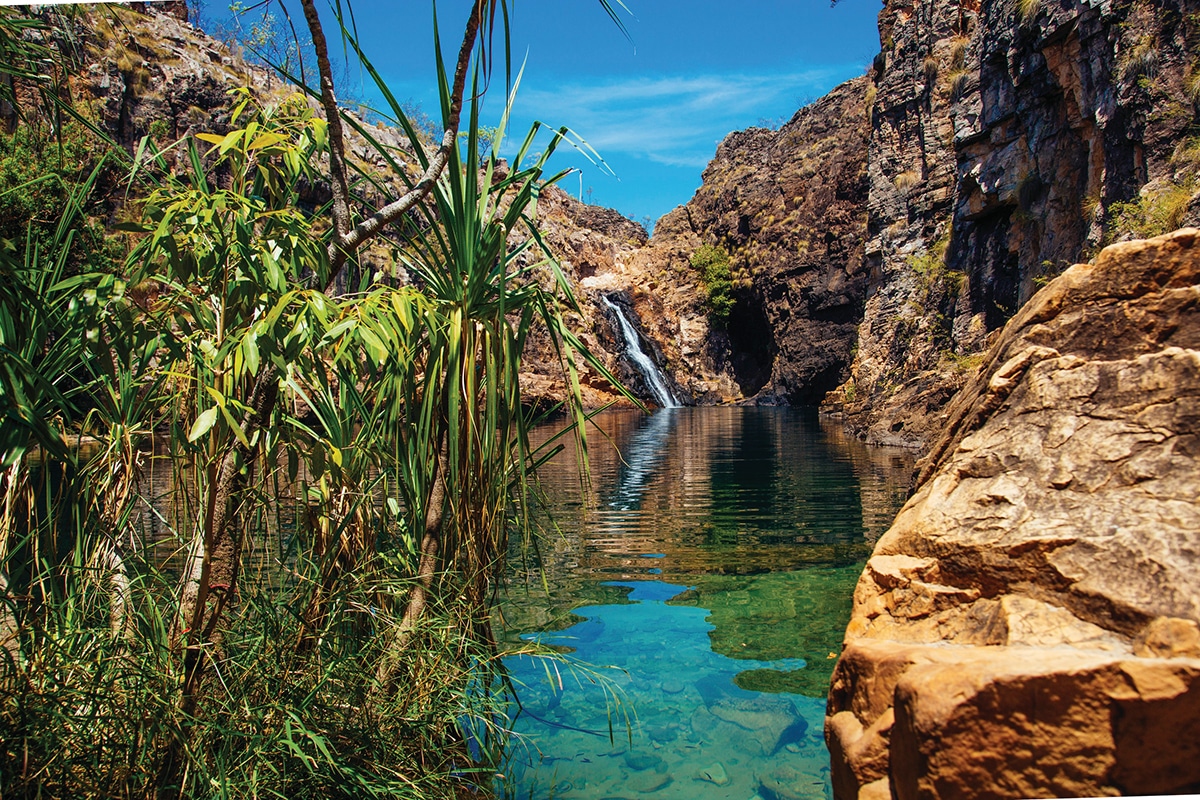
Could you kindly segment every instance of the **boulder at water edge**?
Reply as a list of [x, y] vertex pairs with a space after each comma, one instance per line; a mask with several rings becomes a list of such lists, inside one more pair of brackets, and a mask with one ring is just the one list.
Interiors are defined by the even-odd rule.
[[832, 680], [825, 725], [837, 798], [999, 798], [1200, 792], [1200, 264], [1200, 231], [1188, 229], [1161, 238], [1109, 246], [1092, 265], [1075, 265], [1035, 296], [1003, 330], [979, 372], [952, 402], [942, 437], [919, 467], [916, 492], [879, 542], [858, 584], [843, 651]]

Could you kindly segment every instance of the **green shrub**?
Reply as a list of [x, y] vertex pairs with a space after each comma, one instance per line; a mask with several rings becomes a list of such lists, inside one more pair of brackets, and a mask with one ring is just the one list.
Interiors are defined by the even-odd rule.
[[160, 118], [152, 121], [149, 126], [148, 133], [154, 140], [159, 141], [166, 139], [169, 132], [169, 127], [166, 120]]
[[39, 126], [29, 125], [20, 126], [12, 135], [0, 135], [0, 234], [9, 239], [23, 231], [27, 223], [42, 224], [56, 224], [69, 186], [80, 181], [99, 160], [103, 149], [77, 121], [67, 120], [62, 127], [61, 134], [57, 139]]
[[959, 374], [968, 374], [974, 372], [983, 364], [985, 353], [973, 353], [961, 354], [948, 349], [941, 352], [941, 363], [952, 372]]
[[1193, 64], [1187, 77], [1186, 77], [1184, 86], [1186, 95], [1194, 105], [1200, 104], [1200, 70]]
[[690, 261], [692, 267], [700, 272], [701, 280], [705, 293], [710, 315], [717, 320], [723, 321], [727, 320], [736, 301], [732, 293], [733, 289], [732, 272], [728, 254], [721, 246], [703, 245], [692, 254]]
[[[59, 136], [53, 136], [45, 126], [29, 124], [20, 126], [10, 135], [0, 134], [0, 239], [15, 241], [31, 237], [33, 243], [46, 243], [59, 224], [66, 201], [88, 177], [104, 158], [107, 147], [78, 122], [68, 118], [61, 127]], [[74, 272], [84, 267], [111, 269], [122, 255], [119, 239], [106, 238], [102, 225], [82, 217], [76, 224], [76, 241], [68, 256]], [[98, 179], [102, 183], [112, 175], [102, 172]]]
[[924, 299], [928, 299], [937, 287], [941, 287], [950, 294], [957, 294], [965, 277], [962, 272], [950, 269], [945, 261], [950, 238], [948, 233], [931, 245], [923, 253], [909, 256], [907, 262], [916, 274], [920, 291]]

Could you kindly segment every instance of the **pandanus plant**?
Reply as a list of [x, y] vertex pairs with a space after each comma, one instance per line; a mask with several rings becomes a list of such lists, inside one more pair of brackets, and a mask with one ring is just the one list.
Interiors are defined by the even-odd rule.
[[[78, 634], [45, 637], [49, 650], [22, 631], [41, 620], [33, 607], [8, 614], [13, 593], [6, 591], [2, 631], [21, 628], [8, 643], [14, 688], [42, 662], [70, 737], [59, 740], [37, 729], [27, 709], [53, 693], [9, 694], [1, 711], [28, 735], [17, 785], [80, 786], [103, 777], [127, 795], [191, 796], [239, 775], [253, 783], [280, 773], [272, 753], [304, 776], [295, 786], [347, 785], [364, 796], [406, 780], [374, 765], [396, 763], [394, 741], [428, 741], [420, 756], [463, 770], [471, 753], [447, 746], [470, 704], [443, 713], [436, 736], [418, 709], [444, 686], [486, 686], [495, 676], [488, 615], [510, 534], [520, 526], [532, 460], [519, 378], [525, 340], [537, 326], [547, 330], [568, 377], [570, 414], [583, 421], [576, 364], [581, 357], [607, 375], [563, 320], [576, 301], [536, 226], [535, 214], [549, 156], [569, 132], [552, 130], [534, 157], [536, 127], [505, 164], [498, 137], [486, 159], [479, 155], [481, 51], [506, 4], [498, 0], [474, 1], [453, 74], [437, 65], [445, 136], [430, 153], [368, 61], [361, 59], [409, 142], [392, 147], [337, 106], [321, 24], [308, 0], [303, 3], [319, 60], [321, 117], [302, 98], [260, 108], [246, 91], [233, 94], [232, 131], [178, 142], [176, 165], [144, 140], [133, 162], [162, 183], [145, 201], [129, 266], [129, 293], [111, 276], [87, 276], [88, 289], [112, 300], [73, 344], [89, 366], [90, 431], [101, 441], [111, 480], [81, 481], [77, 491], [105, 496], [73, 529], [82, 543], [132, 531], [134, 514], [157, 514], [138, 493], [139, 437], [164, 430], [177, 496], [168, 522], [184, 550], [173, 591], [148, 550], [123, 560], [88, 545], [72, 558], [83, 574], [110, 574], [109, 591], [88, 595], [87, 609], [121, 609], [118, 640], [97, 651], [87, 686], [116, 687], [80, 701], [66, 642], [94, 641]], [[336, 295], [337, 278], [367, 242], [384, 234], [414, 281], [366, 280], [353, 294]], [[129, 727], [128, 758], [94, 727], [76, 724], [69, 709], [100, 708]], [[40, 412], [32, 405], [4, 458], [15, 464], [32, 443], [59, 450], [56, 428], [36, 428]], [[391, 167], [390, 179], [356, 168], [345, 156], [348, 126]], [[43, 362], [48, 379], [38, 396], [66, 409], [70, 398], [52, 394], [63, 367]], [[327, 183], [333, 196], [328, 205], [312, 209], [310, 188]], [[14, 332], [29, 312], [13, 302]], [[465, 110], [465, 143], [457, 133]]]

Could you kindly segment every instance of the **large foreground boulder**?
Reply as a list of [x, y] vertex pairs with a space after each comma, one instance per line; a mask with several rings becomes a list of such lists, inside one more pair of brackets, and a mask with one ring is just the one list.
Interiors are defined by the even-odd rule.
[[1108, 247], [1092, 265], [1076, 265], [1038, 293], [1006, 327], [979, 372], [951, 403], [947, 429], [918, 469], [917, 491], [879, 542], [856, 588], [852, 617], [830, 690], [826, 726], [837, 798], [994, 798], [1200, 792], [1200, 230], [1183, 230], [1161, 238]]

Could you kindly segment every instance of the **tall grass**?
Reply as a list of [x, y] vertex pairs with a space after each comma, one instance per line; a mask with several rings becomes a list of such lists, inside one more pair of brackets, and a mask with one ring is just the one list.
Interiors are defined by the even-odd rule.
[[[442, 151], [439, 170], [380, 81], [411, 148], [398, 151], [357, 130], [409, 192], [429, 192], [393, 230], [390, 244], [417, 279], [408, 287], [367, 280], [356, 294], [333, 293], [341, 263], [363, 272], [354, 252], [341, 252], [347, 209], [308, 208], [302, 195], [337, 151], [334, 126], [299, 97], [261, 108], [245, 90], [232, 94], [232, 131], [185, 142], [181, 167], [172, 172], [149, 139], [133, 161], [159, 181], [130, 231], [137, 242], [121, 274], [67, 271], [89, 184], [69, 202], [53, 241], [17, 243], [0, 253], [0, 339], [4, 421], [0, 438], [0, 797], [433, 797], [488, 786], [505, 749], [502, 672], [489, 617], [510, 536], [522, 533], [530, 474], [540, 457], [530, 447], [519, 379], [525, 339], [536, 324], [548, 330], [568, 378], [570, 414], [583, 421], [575, 359], [594, 360], [563, 320], [576, 303], [533, 218], [548, 157], [569, 132], [552, 130], [548, 144], [530, 132], [510, 165], [479, 154], [479, 65], [467, 110], [466, 145]], [[387, 181], [365, 171], [346, 183], [365, 218], [367, 188], [388, 201]], [[171, 465], [170, 502], [156, 502], [146, 471], [160, 457]], [[454, 84], [439, 61], [444, 126], [458, 128]]]

